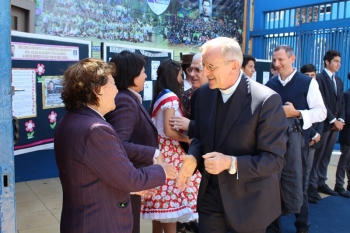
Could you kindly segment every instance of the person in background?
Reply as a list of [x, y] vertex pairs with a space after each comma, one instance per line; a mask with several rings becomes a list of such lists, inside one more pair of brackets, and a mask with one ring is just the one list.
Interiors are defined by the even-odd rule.
[[201, 58], [201, 53], [197, 53], [193, 58], [191, 65], [188, 71], [191, 75], [191, 82], [192, 86], [195, 90], [193, 94], [189, 97], [190, 105], [189, 110], [190, 114], [189, 118], [188, 118], [181, 116], [175, 116], [171, 117], [170, 124], [171, 124], [173, 128], [178, 128], [182, 130], [187, 131], [187, 135], [191, 138], [193, 138], [194, 134], [195, 123], [194, 118], [195, 120], [195, 104], [197, 96], [197, 89], [208, 82], [208, 79], [204, 76], [203, 75], [203, 68], [201, 62], [202, 56]]
[[[184, 116], [184, 112], [180, 98], [180, 90], [182, 82], [182, 73], [181, 64], [171, 59], [166, 59], [159, 66], [157, 72], [157, 79], [153, 91], [153, 98], [151, 104], [150, 111], [152, 119], [158, 131], [158, 135], [159, 147], [167, 163], [173, 164], [178, 170], [182, 166], [181, 157], [186, 154], [178, 142], [184, 142], [190, 144], [191, 140], [178, 129], [173, 129], [169, 123], [171, 116]], [[168, 233], [172, 233], [176, 232], [176, 222], [189, 222], [198, 218], [196, 207], [197, 193], [200, 180], [200, 174], [196, 173], [191, 178], [190, 186], [184, 191], [179, 190], [175, 185], [177, 179], [168, 179], [165, 185], [156, 188], [157, 192], [155, 196], [151, 198], [144, 198], [142, 201], [141, 213], [143, 218], [152, 220], [153, 229], [153, 233]]]
[[183, 156], [183, 162], [178, 179], [178, 187], [184, 189], [188, 183], [194, 171], [198, 168], [202, 174], [202, 178], [198, 195], [199, 233], [224, 233], [228, 232], [265, 233], [267, 226], [281, 214], [280, 195], [280, 188], [278, 175], [285, 163], [283, 156], [286, 150], [286, 141], [287, 121], [282, 106], [280, 96], [265, 86], [248, 78], [241, 70], [241, 66], [243, 59], [241, 48], [235, 39], [219, 37], [206, 42], [200, 49], [202, 54], [203, 76], [208, 78], [208, 83], [199, 88], [195, 106], [195, 134], [189, 149], [188, 155]]
[[15, 55], [15, 45], [12, 44], [11, 47], [11, 57], [14, 57]]
[[[315, 150], [320, 146], [319, 142], [321, 138], [321, 136], [323, 129], [323, 122], [315, 122], [310, 129], [309, 145], [307, 159], [306, 164], [307, 168], [306, 179], [305, 178], [306, 183], [306, 187], [308, 187], [310, 173], [312, 168]], [[312, 64], [306, 64], [301, 67], [300, 72], [316, 80], [316, 69], [314, 65]], [[318, 200], [313, 197], [308, 195], [308, 202], [313, 204], [317, 204]]]
[[[297, 71], [293, 66], [296, 57], [293, 48], [288, 45], [279, 45], [274, 49], [273, 56], [273, 62], [278, 72], [278, 76], [274, 77], [267, 82], [266, 86], [278, 93], [282, 97], [283, 108], [289, 124], [288, 137], [287, 152], [285, 156], [286, 160], [286, 166], [282, 169], [281, 181], [282, 191], [284, 195], [284, 214], [295, 213], [296, 220], [294, 224], [298, 233], [307, 233], [310, 226], [307, 190], [306, 182], [307, 172], [307, 160], [309, 144], [310, 130], [312, 123], [323, 121], [326, 117], [326, 109], [322, 100], [322, 96], [316, 81]], [[298, 190], [293, 190], [298, 184], [301, 189], [301, 203], [296, 203], [294, 200]], [[292, 134], [298, 129], [299, 137], [295, 138]], [[300, 174], [300, 168], [302, 168], [301, 173], [301, 179], [295, 179], [294, 177]], [[302, 163], [293, 163], [298, 159]], [[279, 226], [279, 232], [282, 232], [281, 226]], [[295, 151], [290, 154], [290, 150]], [[277, 232], [275, 231], [267, 231], [270, 232]]]
[[273, 65], [273, 61], [270, 66], [270, 71], [272, 75], [272, 77], [278, 76], [278, 73], [274, 64]]
[[187, 70], [190, 66], [192, 59], [194, 55], [195, 54], [182, 54], [181, 59], [181, 64], [183, 72], [184, 77], [183, 82], [183, 91], [185, 92], [191, 88], [192, 87], [191, 82], [191, 76], [189, 72], [187, 72]]
[[252, 78], [254, 73], [255, 73], [255, 66], [256, 60], [253, 56], [245, 54], [244, 53], [243, 58], [242, 69], [245, 74], [250, 78]]
[[[348, 182], [347, 189], [349, 192], [350, 188], [350, 89], [344, 92], [344, 104], [345, 124], [343, 130], [340, 131], [338, 140], [340, 144], [341, 154], [340, 158], [338, 162], [336, 173], [336, 182], [334, 190], [338, 192], [342, 197], [350, 198], [350, 194], [344, 189], [344, 185], [345, 171], [347, 174]], [[350, 71], [348, 74], [348, 80], [350, 80]]]
[[[182, 54], [181, 57], [181, 63], [184, 79], [183, 77], [182, 87], [180, 93], [182, 103], [185, 116], [188, 117], [190, 113], [189, 110], [190, 106], [190, 102], [189, 100], [191, 96], [195, 90], [196, 89], [192, 87], [191, 80], [192, 77], [189, 71], [189, 68], [191, 64], [192, 59], [194, 55], [195, 54]], [[180, 142], [181, 146], [187, 154], [189, 144], [182, 142]]]
[[64, 72], [62, 98], [67, 111], [57, 125], [54, 136], [54, 150], [63, 192], [63, 202], [60, 226], [60, 232], [113, 232], [130, 233], [132, 229], [132, 212], [130, 202], [130, 192], [145, 190], [164, 184], [166, 178], [175, 178], [176, 170], [173, 165], [163, 163], [136, 169], [128, 158], [119, 139], [113, 127], [102, 117], [107, 113], [115, 109], [115, 97], [118, 92], [112, 76], [115, 72], [115, 67], [112, 63], [108, 64], [99, 59], [87, 58], [72, 65]]
[[[135, 168], [140, 168], [152, 165], [155, 159], [159, 163], [164, 162], [164, 157], [158, 149], [158, 135], [157, 130], [152, 121], [148, 113], [144, 108], [142, 104], [142, 98], [139, 93], [143, 90], [144, 84], [147, 77], [145, 72], [146, 62], [145, 58], [138, 54], [127, 51], [122, 51], [111, 58], [110, 62], [115, 64], [118, 72], [113, 77], [119, 92], [115, 98], [116, 109], [105, 115], [106, 120], [114, 127], [120, 139], [128, 157], [133, 164]], [[133, 233], [140, 233], [140, 219], [141, 195], [146, 197], [155, 194], [155, 190], [144, 190], [144, 191], [131, 194], [131, 202], [133, 217]]]
[[334, 74], [339, 70], [341, 63], [341, 56], [339, 52], [334, 50], [328, 50], [324, 56], [324, 70], [316, 75], [316, 79], [318, 83], [327, 111], [327, 117], [324, 122], [324, 126], [319, 148], [317, 148], [315, 152], [313, 166], [310, 175], [308, 191], [308, 195], [316, 199], [321, 200], [321, 197], [318, 192], [336, 196], [347, 193], [340, 190], [333, 191], [325, 182], [327, 178], [327, 170], [338, 133], [338, 132], [342, 130], [344, 126], [344, 107], [343, 90], [344, 88], [342, 80]]

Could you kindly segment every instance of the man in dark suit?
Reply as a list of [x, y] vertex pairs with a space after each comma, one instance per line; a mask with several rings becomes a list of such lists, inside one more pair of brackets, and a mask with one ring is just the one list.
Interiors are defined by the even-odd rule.
[[327, 171], [331, 156], [338, 132], [342, 130], [344, 126], [344, 111], [343, 88], [343, 83], [341, 79], [334, 74], [339, 70], [341, 62], [341, 56], [339, 52], [334, 50], [328, 50], [324, 56], [324, 63], [325, 69], [320, 73], [315, 76], [318, 83], [327, 111], [327, 117], [324, 123], [323, 134], [320, 143], [320, 147], [315, 152], [313, 166], [310, 175], [308, 195], [316, 199], [321, 200], [321, 196], [317, 193], [320, 192], [330, 195], [342, 195], [343, 192], [334, 191], [328, 187], [328, 186], [325, 182], [327, 178]]
[[[344, 182], [345, 172], [349, 172], [350, 166], [350, 89], [348, 89], [348, 90], [344, 92], [344, 100], [345, 106], [344, 104], [345, 110], [344, 109], [345, 115], [345, 123], [344, 127], [342, 131], [340, 131], [339, 138], [340, 147], [341, 151], [341, 155], [338, 164], [336, 174], [336, 182], [334, 190], [338, 192], [340, 195], [345, 197], [350, 198], [350, 193], [346, 192], [343, 186], [344, 186]], [[350, 190], [349, 179], [349, 175], [348, 177], [348, 183], [347, 190]], [[350, 81], [350, 73], [348, 73], [348, 78]]]
[[196, 166], [202, 174], [202, 180], [200, 186], [197, 203], [199, 216], [200, 233], [214, 232], [218, 233], [237, 232], [265, 233], [267, 226], [281, 214], [280, 193], [278, 174], [282, 169], [285, 163], [283, 156], [286, 150], [286, 139], [287, 122], [279, 95], [270, 89], [248, 78], [241, 70], [241, 66], [243, 58], [239, 44], [234, 39], [219, 37], [207, 42], [201, 47], [203, 68], [203, 75], [207, 77], [209, 82], [199, 89], [195, 109], [195, 136], [189, 148], [189, 155], [183, 157], [183, 165], [179, 175], [178, 184], [180, 188], [184, 188]]

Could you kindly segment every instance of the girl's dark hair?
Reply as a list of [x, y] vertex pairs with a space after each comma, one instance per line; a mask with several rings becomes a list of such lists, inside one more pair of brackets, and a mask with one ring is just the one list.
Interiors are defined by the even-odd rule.
[[[177, 78], [181, 69], [181, 64], [178, 62], [174, 61], [171, 59], [164, 59], [166, 60], [162, 61], [158, 68], [157, 73], [157, 80], [155, 83], [153, 90], [153, 95], [152, 102], [150, 108], [150, 114], [152, 113], [154, 105], [154, 103], [157, 97], [163, 90], [168, 89], [173, 92], [179, 97], [179, 101], [181, 102], [181, 97], [180, 91], [181, 89], [181, 85], [178, 81]], [[183, 107], [182, 102], [181, 104]]]
[[143, 68], [145, 68], [147, 64], [145, 57], [139, 54], [133, 53], [129, 51], [125, 50], [113, 56], [110, 62], [115, 64], [116, 68], [117, 68], [118, 72], [117, 74], [113, 76], [116, 85], [119, 90], [124, 90], [128, 88], [128, 87], [135, 86], [134, 79], [139, 76]]
[[97, 94], [98, 95], [101, 87], [107, 84], [109, 74], [113, 75], [115, 72], [115, 68], [114, 63], [107, 63], [99, 59], [91, 58], [86, 58], [70, 66], [64, 73], [63, 82], [63, 86], [61, 96], [67, 110], [74, 109], [78, 109], [90, 104], [95, 105], [99, 107]]

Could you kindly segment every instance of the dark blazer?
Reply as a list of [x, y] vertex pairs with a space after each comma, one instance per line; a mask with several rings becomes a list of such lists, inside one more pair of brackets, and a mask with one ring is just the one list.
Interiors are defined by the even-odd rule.
[[[282, 105], [280, 96], [269, 88], [258, 83], [243, 75], [233, 96], [224, 122], [225, 128], [218, 139], [219, 151], [224, 154], [237, 156], [238, 174], [230, 175], [226, 170], [217, 175], [222, 200], [228, 220], [235, 230], [241, 232], [248, 232], [265, 228], [281, 214], [280, 184], [278, 176], [285, 164], [284, 155], [286, 151], [286, 145], [287, 139], [286, 135], [288, 124]], [[212, 89], [206, 84], [199, 88], [195, 110], [195, 137], [190, 146], [189, 153], [196, 157], [202, 177], [198, 197], [198, 212], [201, 208], [201, 204], [210, 176], [204, 169], [202, 155], [214, 151], [215, 120], [219, 89]]]
[[335, 78], [337, 86], [337, 96], [333, 90], [332, 81], [324, 69], [322, 72], [317, 74], [316, 77], [317, 83], [318, 81], [320, 91], [322, 95], [327, 111], [327, 117], [325, 121], [324, 122], [323, 131], [327, 131], [331, 130], [332, 124], [328, 123], [335, 118], [337, 119], [340, 118], [344, 119], [345, 115], [344, 114], [344, 107], [343, 90], [344, 88], [342, 80], [338, 77], [336, 76]]
[[163, 168], [159, 165], [154, 165], [140, 169], [135, 169], [128, 158], [124, 149], [113, 127], [102, 118], [99, 114], [87, 107], [81, 109], [68, 111], [58, 124], [54, 136], [54, 147], [56, 159], [63, 191], [63, 202], [60, 231], [65, 233], [76, 232], [112, 232], [131, 233], [133, 221], [130, 203], [130, 192], [143, 190], [155, 187], [164, 184], [166, 178]]
[[189, 125], [188, 134], [189, 138], [193, 138], [194, 137], [195, 125], [195, 105], [197, 97], [197, 90], [195, 90], [191, 96], [190, 103], [191, 108], [190, 117], [190, 121]]
[[158, 147], [158, 133], [148, 113], [134, 94], [128, 90], [120, 90], [115, 99], [116, 109], [105, 116], [106, 120], [113, 126], [122, 142], [125, 150], [130, 160], [136, 168], [152, 165], [155, 151]]
[[343, 130], [340, 131], [339, 135], [339, 139], [338, 139], [341, 144], [346, 144], [344, 145], [350, 146], [350, 89], [348, 89], [348, 90], [344, 92], [345, 111], [345, 125], [343, 129]]

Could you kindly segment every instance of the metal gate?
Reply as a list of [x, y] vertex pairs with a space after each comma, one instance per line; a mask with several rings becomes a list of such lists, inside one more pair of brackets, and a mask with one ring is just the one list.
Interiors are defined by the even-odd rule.
[[316, 66], [317, 71], [321, 71], [324, 67], [323, 62], [323, 57], [326, 51], [330, 49], [336, 50], [340, 52], [342, 57], [341, 67], [337, 74], [343, 79], [345, 89], [350, 88], [350, 83], [348, 79], [348, 74], [350, 71], [350, 62], [349, 58], [350, 50], [350, 1], [339, 1], [335, 3], [307, 6], [291, 9], [274, 11], [265, 13], [264, 30], [250, 33], [253, 43], [253, 54], [259, 58], [271, 60], [274, 48], [278, 45], [285, 44], [292, 46], [294, 48], [297, 58], [294, 66], [298, 69], [304, 64], [311, 63]]

